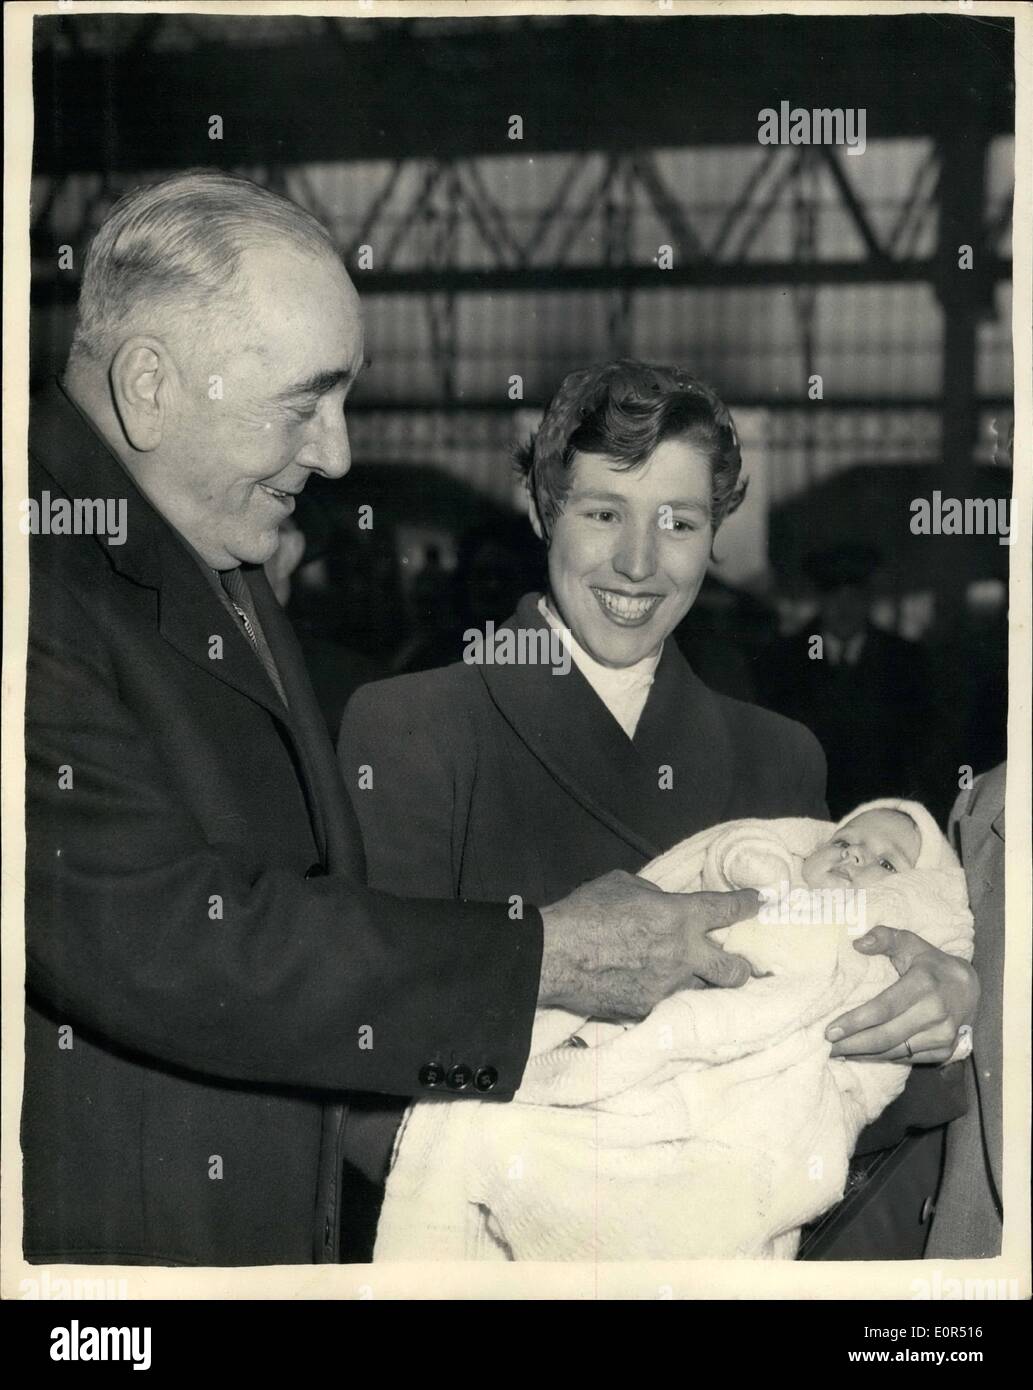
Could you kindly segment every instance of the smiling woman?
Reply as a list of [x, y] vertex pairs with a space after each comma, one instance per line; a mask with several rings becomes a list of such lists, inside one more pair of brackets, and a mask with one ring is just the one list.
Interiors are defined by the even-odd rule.
[[588, 656], [605, 668], [627, 668], [659, 654], [663, 642], [690, 609], [702, 584], [716, 529], [744, 497], [739, 444], [730, 415], [711, 389], [677, 368], [657, 366], [624, 359], [599, 368], [571, 373], [561, 385], [534, 440], [518, 452], [518, 463], [527, 481], [531, 518], [537, 534], [549, 543], [549, 608], [567, 624]]

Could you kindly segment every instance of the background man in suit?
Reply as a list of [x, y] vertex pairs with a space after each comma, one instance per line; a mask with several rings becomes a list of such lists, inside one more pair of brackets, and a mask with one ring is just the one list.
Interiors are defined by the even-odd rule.
[[[521, 1080], [535, 1004], [634, 1016], [694, 976], [720, 986], [744, 982], [747, 964], [710, 944], [705, 933], [755, 911], [755, 894], [665, 896], [624, 874], [609, 874], [550, 907], [405, 901], [365, 890], [360, 838], [300, 653], [261, 568], [309, 476], [342, 476], [350, 462], [343, 407], [365, 355], [357, 296], [326, 232], [306, 212], [246, 181], [215, 173], [192, 173], [131, 194], [115, 208], [90, 248], [67, 376], [37, 400], [30, 429], [30, 491], [34, 500], [27, 711], [27, 1050], [23, 1118], [25, 1253], [33, 1261], [199, 1264], [294, 1263], [340, 1259], [339, 1226], [346, 1159], [375, 1168], [387, 1159], [345, 1105], [350, 1091], [508, 1098]], [[118, 538], [82, 522], [114, 505], [125, 525]]]
[[1002, 1012], [1005, 939], [1004, 895], [1005, 847], [1004, 810], [1006, 771], [1003, 763], [977, 779], [973, 787], [959, 796], [951, 817], [950, 834], [964, 866], [975, 924], [975, 967], [983, 990], [973, 1030], [973, 1053], [965, 1063], [970, 1102], [968, 1112], [952, 1123], [947, 1132], [944, 1171], [926, 1252], [926, 1258], [983, 1258], [1000, 1254], [1002, 1227]]
[[[924, 775], [932, 713], [930, 674], [926, 654], [918, 644], [876, 627], [870, 620], [871, 580], [879, 561], [878, 552], [864, 545], [843, 544], [809, 553], [805, 567], [820, 597], [820, 613], [803, 631], [777, 641], [759, 669], [764, 703], [810, 728], [823, 746], [828, 763], [828, 804], [833, 817], [843, 816], [853, 807], [880, 795], [909, 795], [928, 802]], [[822, 637], [821, 659], [812, 658], [812, 632]]]

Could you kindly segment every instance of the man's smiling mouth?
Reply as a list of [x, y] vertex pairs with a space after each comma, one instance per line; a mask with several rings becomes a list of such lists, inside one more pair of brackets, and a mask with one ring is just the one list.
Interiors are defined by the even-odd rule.
[[269, 485], [259, 483], [259, 488], [289, 510], [293, 509], [296, 493], [276, 489]]
[[621, 626], [635, 627], [647, 622], [656, 608], [662, 600], [662, 595], [654, 594], [630, 595], [607, 589], [590, 586], [604, 614], [612, 621]]

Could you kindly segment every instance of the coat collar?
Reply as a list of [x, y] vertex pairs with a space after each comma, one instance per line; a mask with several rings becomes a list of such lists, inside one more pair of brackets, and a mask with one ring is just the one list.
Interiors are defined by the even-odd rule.
[[993, 885], [995, 875], [999, 876], [1005, 835], [1005, 763], [979, 777], [971, 794], [964, 812], [957, 822], [962, 854], [962, 862], [970, 881], [978, 875], [986, 885]]
[[[33, 401], [29, 449], [69, 498], [115, 498], [125, 502], [126, 536], [124, 545], [109, 545], [102, 538], [96, 541], [114, 569], [132, 582], [156, 590], [159, 597], [158, 624], [162, 636], [192, 663], [254, 700], [282, 720], [286, 712], [247, 642], [195, 557], [168, 522], [152, 506], [86, 414], [55, 381]], [[214, 636], [222, 639], [222, 657], [210, 657]]]
[[[573, 663], [567, 674], [554, 674], [551, 665], [481, 665], [478, 672], [501, 715], [550, 774], [588, 811], [649, 858], [669, 847], [675, 839], [718, 821], [727, 802], [732, 775], [730, 739], [716, 697], [695, 677], [673, 639], [667, 641], [633, 741], [629, 739]], [[504, 626], [511, 629], [547, 627], [533, 594], [522, 599], [514, 616]]]

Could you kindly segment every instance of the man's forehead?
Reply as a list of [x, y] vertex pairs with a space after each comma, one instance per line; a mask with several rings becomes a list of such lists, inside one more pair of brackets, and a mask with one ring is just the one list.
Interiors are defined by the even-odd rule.
[[276, 379], [274, 390], [307, 381], [316, 392], [334, 388], [343, 375], [356, 376], [364, 363], [364, 325], [358, 297], [343, 266], [327, 258], [288, 255], [282, 260], [258, 250], [246, 253], [250, 259], [244, 267], [247, 306], [240, 351], [258, 358], [271, 369]]
[[344, 265], [332, 254], [317, 255], [283, 241], [274, 244], [251, 247], [242, 253], [240, 267], [242, 286], [255, 312], [270, 321], [282, 321], [282, 316], [299, 314], [309, 317], [342, 316], [354, 325], [361, 326], [362, 314], [357, 293]]

